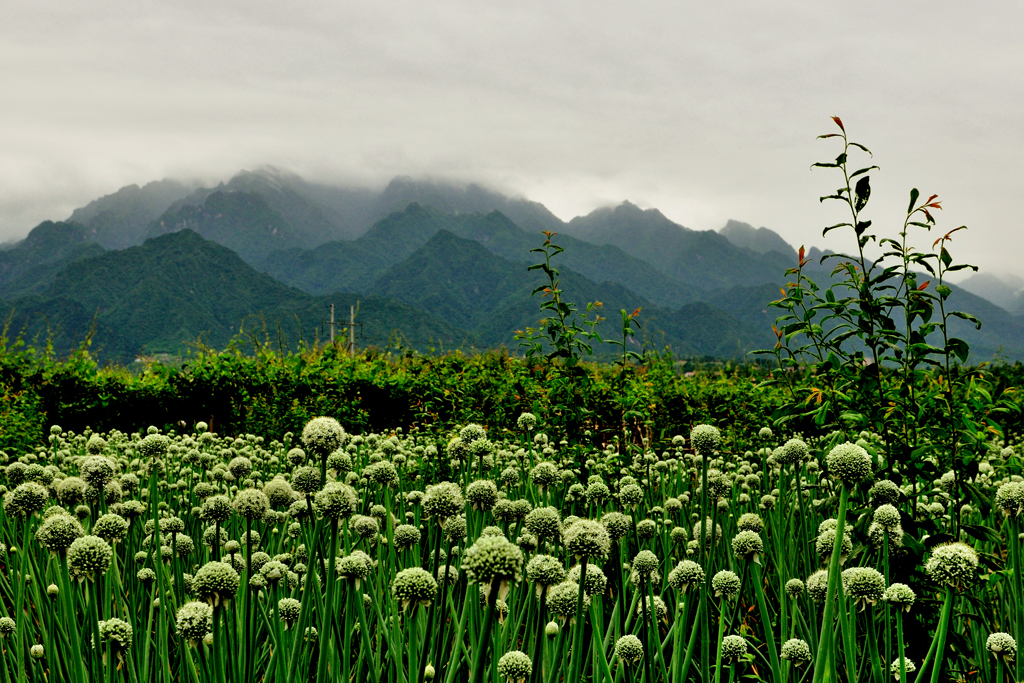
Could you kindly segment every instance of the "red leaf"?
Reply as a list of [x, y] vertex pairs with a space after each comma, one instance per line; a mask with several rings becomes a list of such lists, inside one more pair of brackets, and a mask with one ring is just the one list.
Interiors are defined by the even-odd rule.
[[922, 291], [927, 288], [930, 283], [930, 281], [925, 281], [924, 283], [920, 285], [917, 289], [917, 291]]
[[798, 261], [802, 266], [804, 258], [805, 254], [805, 250], [804, 246], [799, 247], [798, 256]]
[[833, 116], [832, 119], [840, 128], [845, 134], [845, 129], [842, 122], [840, 118], [836, 116]]
[[629, 317], [632, 318], [636, 317], [640, 312], [642, 308], [638, 307], [635, 311], [631, 313]]

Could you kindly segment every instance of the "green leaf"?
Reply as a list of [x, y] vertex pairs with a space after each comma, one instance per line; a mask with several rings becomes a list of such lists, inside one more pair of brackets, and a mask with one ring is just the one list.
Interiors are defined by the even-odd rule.
[[960, 361], [962, 363], [966, 363], [969, 353], [969, 345], [963, 340], [954, 337], [948, 339], [946, 346], [947, 351], [954, 354]]
[[977, 318], [971, 314], [959, 311], [951, 311], [948, 316], [956, 317], [970, 322], [974, 324], [976, 328], [980, 330], [982, 325], [981, 321]]
[[976, 525], [962, 524], [960, 529], [969, 535], [981, 541], [998, 544], [1001, 544], [1003, 541], [1002, 537], [992, 529], [984, 526]]
[[910, 200], [909, 207], [907, 211], [908, 214], [912, 213], [915, 206], [917, 200], [920, 194], [917, 188], [913, 188], [910, 192]]
[[859, 143], [853, 142], [852, 141], [848, 143], [851, 147], [852, 146], [856, 147], [867, 153], [871, 156], [873, 155], [868, 148], [863, 145]]
[[942, 299], [942, 300], [946, 300], [952, 292], [952, 290], [948, 285], [942, 284], [935, 287], [936, 291]]
[[869, 176], [864, 176], [857, 182], [855, 190], [856, 195], [855, 206], [855, 211], [860, 212], [868, 202], [871, 192]]
[[871, 166], [864, 168], [860, 169], [854, 173], [850, 177], [851, 179], [859, 176], [869, 172], [872, 170], [877, 170], [880, 168], [877, 166]]

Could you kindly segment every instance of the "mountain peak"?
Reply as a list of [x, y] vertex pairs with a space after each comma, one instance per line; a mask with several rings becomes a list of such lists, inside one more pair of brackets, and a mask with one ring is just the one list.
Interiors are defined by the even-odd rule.
[[237, 192], [218, 190], [207, 196], [202, 205], [185, 204], [174, 210], [170, 210], [153, 223], [150, 229], [149, 236], [178, 231], [188, 228], [235, 251], [249, 263], [260, 261], [273, 251], [290, 245], [295, 240], [292, 228], [278, 212], [272, 209], [262, 194], [255, 192]]
[[724, 227], [718, 231], [734, 245], [745, 248], [760, 254], [766, 254], [772, 251], [795, 258], [795, 250], [780, 235], [765, 227], [755, 228], [750, 224], [730, 219]]
[[71, 244], [83, 243], [89, 240], [84, 228], [76, 223], [70, 222], [64, 222], [44, 221], [30, 231], [23, 243], [25, 247], [36, 248], [47, 246], [59, 248]]

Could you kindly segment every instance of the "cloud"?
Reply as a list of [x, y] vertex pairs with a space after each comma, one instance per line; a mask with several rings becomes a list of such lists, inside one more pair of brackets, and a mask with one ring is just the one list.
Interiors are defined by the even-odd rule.
[[6, 91], [0, 121], [9, 138], [0, 150], [0, 238], [23, 234], [42, 218], [65, 218], [72, 208], [124, 184], [172, 176], [227, 177], [240, 168], [270, 163], [320, 176], [380, 183], [399, 172], [480, 181], [542, 201], [564, 218], [628, 198], [694, 228], [717, 229], [730, 217], [774, 228], [793, 243], [823, 244], [819, 227], [836, 221], [833, 208], [819, 206], [815, 198], [834, 189], [837, 180], [808, 166], [836, 151], [813, 137], [829, 130], [828, 115], [841, 114], [853, 135], [876, 151], [873, 207], [878, 224], [899, 224], [910, 186], [941, 194], [947, 208], [943, 225], [966, 223], [973, 229], [958, 245], [967, 256], [995, 269], [1008, 269], [1024, 246], [1013, 203], [1022, 178], [1020, 159], [1024, 48], [1015, 33], [1024, 16], [1022, 7], [932, 2], [833, 4], [798, 2], [522, 2], [508, 4], [443, 1], [431, 3], [395, 1], [306, 5], [263, 2], [27, 3], [10, 10], [0, 31], [0, 80]]

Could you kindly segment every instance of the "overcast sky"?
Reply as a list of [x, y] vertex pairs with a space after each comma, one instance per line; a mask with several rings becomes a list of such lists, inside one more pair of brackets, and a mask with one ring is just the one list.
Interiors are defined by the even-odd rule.
[[876, 225], [899, 229], [911, 186], [944, 200], [940, 229], [967, 223], [971, 232], [955, 245], [964, 256], [993, 271], [1018, 271], [1024, 238], [1017, 201], [1024, 182], [1024, 39], [1024, 2], [756, 2], [484, 1], [268, 2], [257, 1], [67, 2], [7, 3], [0, 29], [0, 240], [21, 236], [42, 219], [65, 219], [73, 208], [127, 184], [169, 177], [227, 178], [239, 169], [274, 164], [310, 177], [380, 185], [397, 173], [474, 181], [543, 202], [563, 219], [627, 199], [695, 229], [719, 229], [729, 217], [772, 228], [794, 244], [842, 246], [821, 239], [821, 227], [844, 219], [838, 205], [820, 207], [817, 197], [838, 186], [838, 178], [808, 165], [836, 155], [835, 146], [814, 137], [833, 130], [829, 115], [841, 115], [852, 138], [871, 147], [878, 165], [870, 214]]

